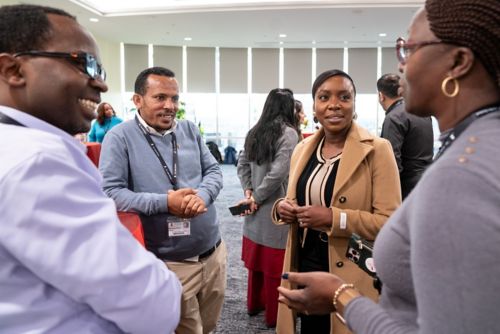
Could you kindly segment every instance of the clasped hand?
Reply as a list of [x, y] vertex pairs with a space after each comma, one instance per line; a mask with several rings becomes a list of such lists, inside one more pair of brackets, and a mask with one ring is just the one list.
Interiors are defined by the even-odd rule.
[[330, 208], [318, 205], [298, 206], [295, 202], [285, 199], [277, 204], [277, 211], [282, 222], [289, 224], [298, 222], [300, 227], [307, 228], [312, 228], [318, 230], [330, 230], [332, 219], [332, 212]]
[[197, 195], [197, 190], [190, 188], [183, 188], [176, 190], [169, 190], [167, 194], [168, 204], [168, 209], [170, 213], [178, 217], [185, 218], [191, 218], [208, 211], [202, 198]]

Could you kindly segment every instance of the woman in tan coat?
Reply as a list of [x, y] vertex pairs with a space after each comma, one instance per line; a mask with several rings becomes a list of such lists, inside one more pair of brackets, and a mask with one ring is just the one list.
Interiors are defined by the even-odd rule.
[[[356, 284], [364, 294], [375, 299], [377, 295], [372, 283], [372, 278], [362, 271], [345, 257], [348, 240], [353, 232], [369, 240], [374, 240], [379, 230], [401, 202], [399, 175], [393, 152], [388, 141], [371, 135], [353, 121], [356, 91], [352, 79], [345, 73], [339, 70], [329, 70], [319, 75], [312, 87], [315, 116], [323, 127], [315, 134], [299, 143], [292, 156], [287, 196], [277, 201], [273, 208], [273, 221], [277, 224], [290, 224], [283, 272], [328, 271]], [[301, 319], [301, 333], [345, 333], [349, 330], [334, 316], [313, 316], [298, 314]], [[283, 304], [279, 306], [277, 332], [289, 334], [295, 331], [295, 314]], [[288, 281], [282, 281], [282, 286], [290, 288]]]

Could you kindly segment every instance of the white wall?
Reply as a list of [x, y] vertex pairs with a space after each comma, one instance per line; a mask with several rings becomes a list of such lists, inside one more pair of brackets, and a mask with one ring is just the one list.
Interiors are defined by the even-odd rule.
[[123, 114], [124, 108], [121, 90], [120, 58], [120, 43], [112, 42], [105, 39], [99, 36], [95, 36], [100, 52], [101, 59], [104, 69], [106, 70], [107, 76], [106, 82], [108, 86], [108, 92], [102, 94], [102, 101], [110, 103], [113, 107], [119, 117], [123, 118]]

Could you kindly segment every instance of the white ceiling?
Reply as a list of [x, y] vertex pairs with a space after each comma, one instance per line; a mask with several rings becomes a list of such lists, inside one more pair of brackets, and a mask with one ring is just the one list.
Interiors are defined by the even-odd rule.
[[[164, 0], [157, 4], [151, 4], [151, 0], [131, 1], [123, 0], [95, 1], [96, 5], [92, 4], [90, 0], [56, 0], [50, 1], [36, 0], [20, 1], [0, 0], [0, 5], [20, 3], [28, 3], [52, 6], [64, 9], [77, 17], [80, 23], [102, 38], [112, 41], [136, 44], [141, 44], [233, 47], [283, 47], [287, 48], [362, 47], [393, 46], [397, 37], [406, 35], [407, 26], [411, 18], [424, 1], [328, 1], [298, 1], [228, 0], [216, 1], [186, 0]], [[98, 18], [99, 22], [90, 22], [89, 18]], [[118, 3], [118, 8], [111, 8], [112, 3]], [[386, 33], [387, 37], [379, 37], [379, 33]], [[280, 38], [278, 34], [286, 34], [287, 38]], [[185, 41], [184, 37], [191, 37], [192, 41]], [[137, 8], [138, 4], [151, 7]]]

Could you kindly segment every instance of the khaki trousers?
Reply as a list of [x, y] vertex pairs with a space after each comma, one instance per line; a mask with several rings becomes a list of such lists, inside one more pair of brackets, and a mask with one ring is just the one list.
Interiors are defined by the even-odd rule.
[[167, 267], [176, 274], [182, 284], [183, 288], [181, 307], [181, 317], [180, 322], [176, 330], [176, 334], [207, 334], [214, 330], [221, 313], [223, 304], [226, 285], [226, 272], [227, 252], [225, 243], [222, 241], [215, 251], [208, 257], [197, 262], [189, 261], [174, 262], [170, 260], [166, 262]]

